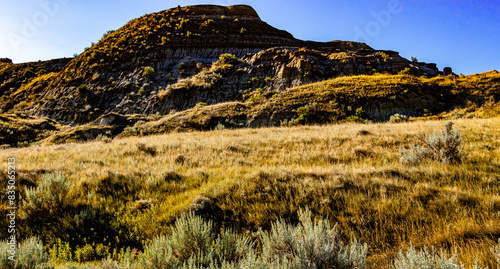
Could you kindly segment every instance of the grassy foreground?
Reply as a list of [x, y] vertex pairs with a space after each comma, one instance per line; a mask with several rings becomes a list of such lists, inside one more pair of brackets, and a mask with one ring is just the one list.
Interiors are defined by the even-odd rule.
[[[455, 127], [462, 135], [466, 157], [463, 163], [447, 165], [431, 160], [410, 166], [400, 164], [400, 148], [420, 144], [419, 138], [441, 130], [444, 121], [418, 121], [406, 123], [353, 124], [210, 131], [117, 139], [108, 141], [0, 150], [1, 186], [6, 186], [7, 158], [16, 156], [19, 195], [18, 236], [22, 238], [37, 234], [56, 259], [75, 259], [87, 245], [109, 246], [109, 253], [128, 247], [141, 249], [157, 235], [170, 233], [170, 225], [184, 212], [191, 210], [212, 221], [217, 228], [230, 228], [257, 238], [258, 228], [268, 230], [273, 222], [281, 218], [292, 223], [298, 223], [298, 209], [308, 207], [314, 216], [326, 218], [338, 226], [345, 239], [354, 238], [368, 244], [368, 268], [387, 268], [400, 249], [407, 249], [411, 244], [417, 247], [432, 246], [458, 252], [458, 261], [471, 268], [477, 256], [481, 265], [495, 268], [497, 264], [490, 250], [500, 236], [500, 119], [460, 119], [455, 121]], [[61, 185], [57, 194], [44, 193], [40, 185], [46, 177], [63, 177], [67, 183]], [[2, 210], [6, 211], [6, 195], [2, 194]], [[7, 220], [3, 217], [0, 226], [7, 227]]]

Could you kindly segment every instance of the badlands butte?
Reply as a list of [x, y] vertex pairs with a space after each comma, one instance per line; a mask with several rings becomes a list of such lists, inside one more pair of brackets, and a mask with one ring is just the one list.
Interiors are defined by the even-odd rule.
[[17, 64], [6, 58], [0, 60], [0, 120], [0, 143], [12, 146], [24, 145], [42, 140], [48, 143], [91, 140], [99, 136], [115, 137], [138, 133], [145, 134], [184, 130], [210, 130], [218, 126], [228, 128], [275, 126], [290, 124], [317, 124], [353, 120], [387, 121], [394, 114], [417, 117], [437, 115], [456, 109], [466, 109], [471, 113], [486, 104], [498, 99], [500, 74], [496, 71], [468, 76], [458, 76], [442, 72], [433, 64], [407, 60], [394, 51], [377, 50], [363, 43], [345, 41], [317, 42], [297, 40], [290, 33], [275, 28], [262, 21], [254, 9], [244, 5], [228, 6], [201, 5], [175, 8], [134, 19], [116, 31], [109, 31], [95, 44], [73, 58]]

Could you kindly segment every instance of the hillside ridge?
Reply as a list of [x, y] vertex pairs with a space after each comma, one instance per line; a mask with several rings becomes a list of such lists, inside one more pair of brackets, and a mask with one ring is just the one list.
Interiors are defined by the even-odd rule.
[[[23, 64], [13, 64], [8, 58], [0, 61], [0, 113], [21, 113], [26, 115], [53, 119], [63, 124], [85, 124], [111, 113], [123, 115], [133, 114], [162, 116], [191, 109], [200, 103], [212, 105], [230, 102], [246, 103], [265, 96], [269, 97], [299, 86], [347, 76], [382, 74], [393, 75], [403, 72], [411, 75], [432, 77], [444, 74], [433, 64], [411, 61], [402, 57], [395, 51], [374, 49], [363, 43], [347, 41], [315, 42], [295, 39], [289, 32], [277, 29], [263, 21], [252, 7], [245, 5], [228, 6], [200, 5], [174, 8], [133, 19], [116, 31], [108, 31], [101, 39], [75, 58]], [[419, 111], [402, 109], [411, 112], [418, 117]], [[386, 111], [399, 110], [399, 106]], [[439, 98], [429, 103], [434, 105]], [[385, 111], [382, 118], [388, 118]]]

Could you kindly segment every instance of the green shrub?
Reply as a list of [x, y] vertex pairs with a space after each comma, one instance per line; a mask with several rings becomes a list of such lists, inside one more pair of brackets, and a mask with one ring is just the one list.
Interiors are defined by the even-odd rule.
[[143, 72], [142, 75], [143, 78], [147, 78], [151, 77], [154, 73], [155, 72], [154, 68], [148, 66], [146, 67], [145, 67]]
[[408, 149], [404, 148], [400, 148], [400, 152], [402, 156], [400, 157], [400, 161], [402, 164], [413, 165], [420, 163], [422, 160], [426, 158], [432, 156], [427, 148], [423, 147], [415, 146], [416, 145], [412, 146]]
[[262, 256], [263, 261], [296, 264], [290, 268], [366, 268], [367, 245], [354, 241], [346, 245], [340, 240], [340, 235], [336, 226], [332, 227], [327, 219], [312, 219], [310, 210], [299, 210], [300, 224], [295, 226], [285, 223], [282, 219], [273, 224], [269, 233], [261, 232]]
[[138, 127], [142, 126], [142, 125], [146, 124], [146, 121], [142, 120], [138, 120], [138, 121], [134, 123], [133, 127], [137, 128]]
[[240, 63], [240, 59], [238, 58], [234, 55], [225, 53], [225, 54], [220, 55], [218, 62], [218, 63], [225, 64], [232, 64], [232, 65]]
[[259, 82], [259, 78], [256, 77], [252, 77], [248, 82], [248, 84], [254, 84]]
[[263, 102], [265, 98], [260, 94], [256, 94], [252, 95], [249, 99], [249, 102], [254, 104], [258, 103]]
[[434, 159], [446, 164], [458, 163], [462, 161], [464, 155], [463, 152], [463, 148], [461, 145], [462, 141], [460, 132], [452, 129], [453, 125], [453, 121], [447, 121], [444, 125], [442, 133], [435, 132], [434, 134], [429, 136], [428, 140], [420, 139], [425, 145], [421, 147], [415, 146], [411, 147], [410, 150], [403, 148], [399, 149], [403, 156], [400, 159], [401, 163], [410, 164], [418, 164], [422, 159], [427, 158]]
[[75, 250], [75, 259], [79, 262], [98, 260], [101, 260], [107, 258], [110, 253], [109, 252], [109, 247], [102, 244], [87, 244]]
[[[178, 218], [172, 227], [170, 235], [161, 235], [155, 238], [145, 246], [144, 251], [136, 255], [136, 251], [129, 248], [125, 251], [109, 253], [107, 247], [100, 245], [86, 245], [76, 250], [75, 258], [80, 262], [108, 256], [108, 258], [95, 265], [96, 268], [213, 268], [301, 268], [366, 268], [367, 244], [361, 244], [355, 240], [348, 244], [342, 242], [336, 226], [332, 227], [327, 219], [312, 219], [310, 210], [299, 210], [300, 224], [296, 226], [288, 224], [281, 219], [273, 224], [270, 232], [259, 232], [260, 243], [262, 250], [260, 255], [256, 249], [256, 241], [246, 234], [239, 234], [230, 229], [222, 229], [218, 235], [215, 231], [211, 221], [207, 221], [191, 212]], [[64, 268], [94, 268], [89, 264], [84, 267], [78, 267], [73, 263], [67, 263]], [[65, 252], [63, 243], [63, 250], [58, 252]]]
[[254, 253], [254, 246], [255, 244], [248, 235], [239, 234], [229, 228], [221, 233], [215, 241], [214, 252], [217, 262], [218, 260], [221, 264], [225, 262], [234, 262], [236, 263], [244, 259], [248, 255]]
[[24, 241], [17, 244], [17, 247], [14, 260], [9, 259], [10, 254], [6, 251], [10, 249], [10, 246], [7, 241], [0, 241], [0, 268], [19, 269], [36, 269], [54, 268], [49, 261], [49, 256], [43, 249], [43, 245], [40, 239], [36, 237], [30, 237]]
[[355, 115], [351, 115], [348, 119], [350, 120], [348, 121], [354, 122], [365, 123], [366, 121], [367, 114], [362, 107], [356, 108]]
[[441, 249], [439, 256], [433, 247], [429, 250], [426, 246], [418, 252], [412, 245], [406, 252], [400, 251], [398, 255], [394, 261], [391, 267], [394, 269], [413, 269], [430, 268], [441, 269], [464, 268], [464, 266], [460, 265], [457, 260], [457, 256], [455, 253], [452, 257], [447, 257], [446, 253]]
[[99, 141], [106, 143], [111, 143], [112, 141], [113, 140], [106, 135], [100, 134], [96, 137], [96, 139], [94, 140]]
[[172, 232], [170, 236], [164, 235], [156, 237], [152, 242], [145, 247], [144, 252], [140, 257], [141, 265], [145, 268], [170, 268], [184, 264], [191, 258], [204, 259], [207, 254], [211, 253], [210, 249], [215, 238], [212, 232], [212, 221], [206, 222], [200, 217], [198, 217], [191, 213], [191, 214], [180, 217], [172, 228]]
[[68, 242], [63, 242], [59, 237], [56, 242], [49, 250], [51, 260], [58, 263], [62, 262], [71, 261], [73, 256], [71, 251], [71, 247], [70, 247]]
[[224, 130], [225, 129], [225, 125], [223, 123], [219, 122], [214, 129], [217, 130]]
[[122, 133], [124, 135], [126, 135], [133, 136], [138, 134], [137, 129], [137, 128], [132, 126], [129, 126], [125, 127]]
[[297, 118], [295, 119], [298, 123], [303, 124], [308, 122], [311, 116], [310, 111], [311, 113], [311, 111], [310, 107], [306, 105], [307, 106], [300, 107], [296, 110], [297, 116]]
[[452, 163], [457, 163], [462, 161], [463, 155], [463, 147], [461, 146], [462, 140], [460, 132], [456, 130], [453, 130], [453, 121], [447, 121], [444, 125], [442, 133], [435, 133], [429, 137], [427, 144], [430, 148], [433, 154], [435, 159], [447, 164]]
[[169, 42], [170, 42], [170, 39], [164, 36], [162, 36], [161, 39], [161, 44], [162, 46], [165, 45]]
[[36, 188], [27, 188], [25, 198], [23, 201], [23, 210], [29, 214], [41, 211], [54, 209], [61, 210], [67, 202], [67, 197], [69, 190], [69, 183], [62, 174], [56, 173], [51, 173], [43, 176], [41, 180]]
[[410, 67], [406, 67], [406, 68], [402, 70], [397, 74], [404, 75], [415, 75], [415, 71], [411, 68]]
[[69, 262], [56, 267], [58, 268], [56, 269], [125, 269], [122, 267], [114, 267], [109, 263], [107, 263], [107, 260], [99, 264], [85, 263], [81, 264], [74, 262]]
[[391, 116], [390, 115], [390, 120], [388, 120], [392, 123], [408, 122], [406, 121], [408, 121], [408, 116], [405, 115], [395, 114]]

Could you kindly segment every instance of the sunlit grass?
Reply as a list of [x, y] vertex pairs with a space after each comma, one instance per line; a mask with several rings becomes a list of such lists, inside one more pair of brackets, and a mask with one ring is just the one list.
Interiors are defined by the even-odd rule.
[[[333, 223], [338, 222], [342, 233], [348, 237], [354, 237], [369, 245], [369, 268], [387, 267], [397, 252], [411, 245], [442, 247], [452, 251], [457, 247], [459, 260], [471, 267], [476, 257], [485, 265], [496, 266], [494, 258], [489, 250], [500, 236], [500, 182], [498, 176], [500, 172], [500, 121], [493, 119], [464, 119], [455, 121], [455, 129], [461, 132], [464, 142], [465, 162], [453, 165], [444, 165], [438, 161], [426, 160], [415, 166], [404, 166], [399, 161], [399, 148], [419, 143], [418, 137], [424, 138], [442, 128], [444, 121], [419, 121], [396, 124], [347, 124], [257, 129], [223, 130], [206, 132], [180, 133], [143, 137], [132, 137], [114, 140], [110, 143], [97, 142], [43, 146], [1, 150], [0, 159], [15, 155], [20, 180], [32, 180], [36, 185], [42, 173], [61, 172], [71, 184], [67, 211], [76, 212], [83, 206], [96, 208], [100, 214], [109, 214], [108, 223], [117, 238], [99, 241], [99, 235], [87, 239], [98, 243], [109, 242], [112, 247], [123, 247], [128, 242], [135, 242], [133, 247], [140, 247], [157, 235], [166, 233], [176, 217], [195, 205], [200, 197], [209, 199], [209, 205], [201, 210], [205, 217], [212, 218], [217, 225], [253, 233], [260, 228], [269, 229], [272, 222], [280, 217], [292, 222], [297, 222], [297, 209], [307, 207], [317, 216], [327, 217]], [[69, 234], [84, 230], [74, 229], [73, 216], [59, 212], [62, 222], [57, 224]], [[138, 200], [148, 200], [152, 206], [145, 210], [136, 210]], [[155, 155], [139, 149], [140, 143], [155, 149]], [[19, 225], [30, 226], [33, 220], [27, 216]], [[6, 171], [7, 162], [2, 162], [0, 169]], [[20, 229], [27, 233], [38, 233], [30, 229]], [[45, 240], [52, 240], [41, 232], [40, 237]]]

